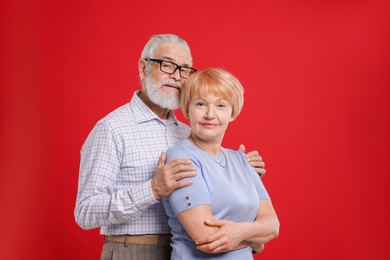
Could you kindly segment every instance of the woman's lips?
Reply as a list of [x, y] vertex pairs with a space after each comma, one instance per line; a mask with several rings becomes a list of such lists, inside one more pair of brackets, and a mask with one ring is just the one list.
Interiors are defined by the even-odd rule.
[[218, 126], [216, 124], [206, 123], [200, 123], [202, 126], [210, 128], [213, 127]]

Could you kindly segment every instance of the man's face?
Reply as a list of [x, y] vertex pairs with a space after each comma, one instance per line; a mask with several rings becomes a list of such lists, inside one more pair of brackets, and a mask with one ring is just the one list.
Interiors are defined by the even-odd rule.
[[[152, 61], [149, 65], [149, 69], [146, 73], [146, 77], [144, 81], [147, 96], [152, 102], [166, 109], [176, 109], [180, 107], [180, 90], [187, 79], [181, 78], [178, 69], [174, 74], [170, 75], [161, 71], [160, 68], [160, 64]], [[166, 43], [159, 46], [155, 51], [153, 59], [159, 59], [173, 62], [180, 66], [191, 66], [191, 57], [187, 50], [180, 45], [171, 43]]]

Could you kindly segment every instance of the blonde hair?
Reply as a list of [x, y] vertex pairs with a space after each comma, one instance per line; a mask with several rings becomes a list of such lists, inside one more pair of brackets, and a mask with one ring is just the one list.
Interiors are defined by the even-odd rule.
[[244, 90], [238, 79], [228, 72], [219, 68], [209, 68], [209, 69], [198, 71], [187, 80], [181, 91], [181, 108], [184, 114], [188, 119], [188, 110], [191, 100], [201, 97], [206, 97], [211, 94], [221, 97], [227, 101], [232, 107], [232, 117], [235, 118], [240, 114], [244, 101]]

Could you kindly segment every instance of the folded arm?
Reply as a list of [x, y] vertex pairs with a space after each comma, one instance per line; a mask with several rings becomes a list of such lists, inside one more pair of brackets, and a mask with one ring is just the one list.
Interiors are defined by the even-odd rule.
[[254, 222], [235, 222], [223, 220], [221, 221], [216, 220], [217, 223], [223, 222], [222, 225], [211, 225], [208, 223], [213, 222], [212, 207], [209, 205], [200, 205], [193, 208], [180, 212], [178, 216], [179, 220], [192, 239], [199, 245], [199, 249], [208, 253], [214, 253], [225, 252], [242, 248], [247, 246], [251, 246], [254, 248], [259, 248], [263, 246], [255, 244], [265, 240], [259, 240], [259, 236], [254, 235], [253, 238], [248, 235], [252, 235], [249, 229], [251, 229]]
[[229, 251], [240, 248], [243, 245], [249, 245], [257, 252], [262, 251], [264, 244], [277, 237], [279, 233], [279, 222], [271, 201], [267, 200], [262, 200], [260, 203], [260, 209], [254, 222], [235, 222], [224, 220], [208, 220], [204, 223], [211, 227], [219, 228], [216, 232], [204, 238], [198, 239], [196, 242], [201, 246], [197, 247], [204, 252], [213, 253], [217, 253]]

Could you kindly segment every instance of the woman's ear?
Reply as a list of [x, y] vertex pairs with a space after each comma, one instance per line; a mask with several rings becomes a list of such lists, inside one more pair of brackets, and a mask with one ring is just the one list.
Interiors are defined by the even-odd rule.
[[230, 119], [229, 122], [233, 122], [236, 118], [237, 117], [233, 116], [233, 112], [232, 110], [232, 114]]

